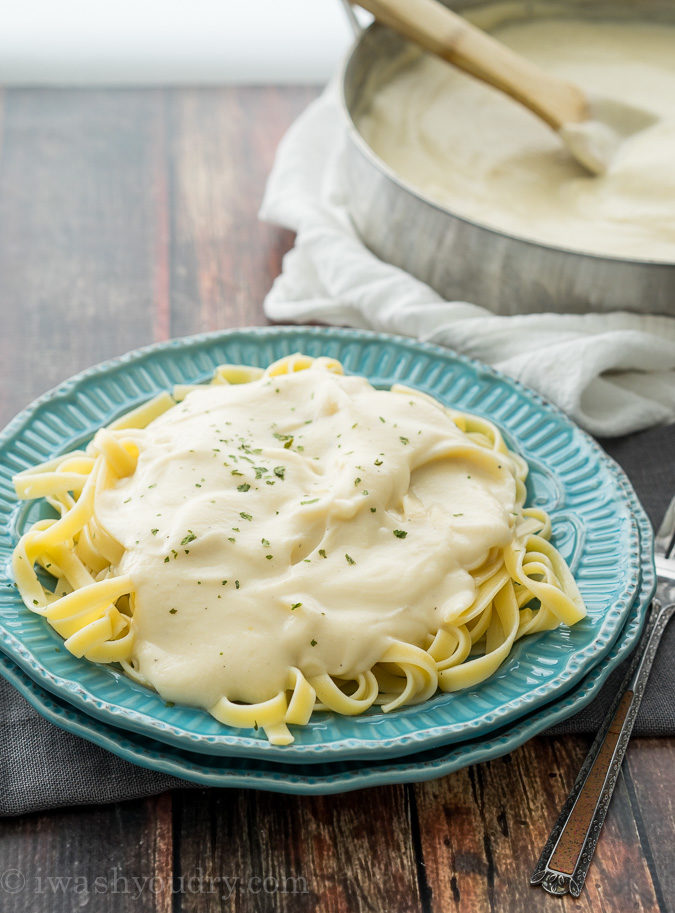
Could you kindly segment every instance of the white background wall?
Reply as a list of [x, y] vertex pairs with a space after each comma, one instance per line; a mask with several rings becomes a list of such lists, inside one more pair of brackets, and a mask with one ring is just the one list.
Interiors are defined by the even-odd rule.
[[103, 84], [319, 82], [327, 80], [353, 38], [340, 0], [104, 0], [0, 0], [0, 84]]

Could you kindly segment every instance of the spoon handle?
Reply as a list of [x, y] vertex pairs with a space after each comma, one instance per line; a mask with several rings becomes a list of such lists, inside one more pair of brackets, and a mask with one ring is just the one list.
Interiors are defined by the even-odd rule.
[[515, 99], [533, 112], [555, 130], [559, 130], [563, 124], [585, 120], [588, 115], [588, 103], [585, 95], [579, 87], [548, 74], [436, 0], [353, 0], [373, 14], [378, 21], [400, 33], [420, 46]]

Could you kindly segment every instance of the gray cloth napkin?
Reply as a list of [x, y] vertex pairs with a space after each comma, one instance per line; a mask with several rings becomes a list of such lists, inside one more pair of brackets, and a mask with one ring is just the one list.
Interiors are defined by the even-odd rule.
[[[88, 742], [55, 727], [41, 717], [7, 682], [0, 680], [0, 815], [17, 815], [60, 806], [112, 802], [159, 793], [169, 788], [191, 784], [132, 765]], [[670, 497], [675, 491], [675, 424], [600, 443], [622, 465], [632, 482], [654, 526], [658, 526]], [[675, 735], [675, 662], [675, 627], [674, 623], [665, 634], [636, 723], [635, 734], [646, 736]], [[551, 734], [595, 733], [624, 673], [620, 669], [615, 671], [597, 697], [580, 714], [550, 729]]]

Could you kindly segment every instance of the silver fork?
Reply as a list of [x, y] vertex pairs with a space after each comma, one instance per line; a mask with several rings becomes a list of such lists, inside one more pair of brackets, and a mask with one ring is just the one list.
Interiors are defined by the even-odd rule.
[[577, 898], [583, 887], [615, 786], [659, 642], [667, 624], [675, 613], [675, 497], [671, 500], [655, 540], [655, 560], [658, 579], [658, 586], [646, 626], [630, 667], [583, 764], [573, 788], [565, 803], [546, 843], [530, 881], [553, 895], [570, 894]]

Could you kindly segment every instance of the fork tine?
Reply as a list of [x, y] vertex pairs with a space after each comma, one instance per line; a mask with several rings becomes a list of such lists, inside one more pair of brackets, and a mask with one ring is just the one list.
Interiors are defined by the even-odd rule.
[[667, 508], [655, 539], [655, 551], [660, 554], [666, 557], [670, 556], [675, 546], [675, 497], [673, 497], [670, 502]]

